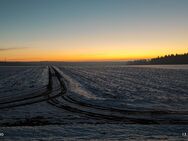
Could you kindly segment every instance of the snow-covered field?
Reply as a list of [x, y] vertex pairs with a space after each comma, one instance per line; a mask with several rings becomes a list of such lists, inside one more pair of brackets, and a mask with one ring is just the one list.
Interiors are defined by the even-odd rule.
[[[169, 110], [188, 111], [188, 69], [173, 69], [149, 68], [120, 66], [92, 67], [73, 67], [59, 67], [64, 73], [72, 78], [85, 89], [85, 95], [81, 93], [82, 98], [89, 98], [89, 100], [95, 99], [91, 102], [98, 102], [107, 106], [121, 108], [135, 108], [143, 110], [144, 109]], [[78, 89], [74, 91], [79, 91]]]
[[2, 67], [1, 65], [0, 70], [0, 97], [4, 96], [8, 96], [9, 94], [13, 96], [13, 95], [17, 95], [19, 93], [25, 93], [25, 91], [32, 91], [35, 89], [43, 87], [48, 84], [48, 71], [47, 67], [35, 67], [37, 66], [29, 67], [22, 67], [24, 66], [17, 67], [13, 66], [7, 67]]
[[[48, 67], [40, 67], [36, 66], [24, 67], [0, 67], [0, 133], [4, 134], [0, 139], [9, 140], [68, 140], [83, 139], [130, 140], [160, 140], [181, 140], [188, 140], [188, 137], [184, 135], [188, 133], [188, 65], [178, 66], [128, 66], [120, 64], [105, 64], [70, 64], [58, 65], [54, 67], [55, 72], [51, 69], [51, 78], [49, 78]], [[62, 92], [53, 98], [49, 97], [57, 94], [60, 90], [58, 89], [66, 85], [66, 93]], [[51, 79], [52, 91], [47, 91], [47, 86]]]

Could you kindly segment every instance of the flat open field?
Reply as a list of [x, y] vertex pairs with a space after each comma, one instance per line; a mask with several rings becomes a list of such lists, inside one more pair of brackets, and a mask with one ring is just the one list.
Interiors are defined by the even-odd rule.
[[67, 63], [65, 64], [42, 66], [0, 66], [0, 73], [0, 132], [4, 134], [0, 139], [9, 140], [24, 140], [28, 139], [33, 140], [66, 140], [85, 139], [128, 140], [132, 139], [153, 140], [161, 139], [166, 140], [188, 140], [188, 136], [185, 136], [188, 132], [188, 65], [176, 65], [170, 66], [166, 65], [162, 66], [157, 65], [151, 66], [129, 66], [116, 63], [109, 63], [81, 64]]

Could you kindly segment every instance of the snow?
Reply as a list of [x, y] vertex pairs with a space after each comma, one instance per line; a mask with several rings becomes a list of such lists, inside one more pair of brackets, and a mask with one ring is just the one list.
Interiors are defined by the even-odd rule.
[[[115, 113], [109, 111], [113, 108], [117, 110], [136, 110], [140, 111], [147, 110], [154, 110], [188, 112], [188, 69], [176, 69], [147, 66], [147, 67], [117, 65], [104, 65], [100, 64], [90, 65], [67, 65], [59, 65], [54, 68], [62, 75], [67, 88], [66, 96], [68, 96], [74, 100], [83, 103], [92, 105], [92, 107], [86, 107], [73, 103], [69, 103], [60, 97], [57, 99], [63, 104], [89, 112], [109, 115], [109, 117]], [[188, 132], [188, 125], [181, 125], [165, 124], [157, 125], [153, 124], [149, 125], [137, 124], [129, 124], [117, 121], [111, 121], [90, 116], [77, 112], [72, 112], [49, 104], [47, 100], [29, 105], [4, 109], [0, 109], [0, 132], [5, 134], [0, 139], [7, 140], [86, 140], [157, 140], [184, 140], [188, 139], [181, 134]], [[0, 99], [14, 98], [17, 96], [27, 95], [46, 87], [48, 83], [48, 67], [31, 66], [29, 67], [0, 67]], [[183, 115], [168, 115], [164, 116], [156, 115], [149, 115], [150, 118], [155, 119], [188, 119], [188, 114]], [[136, 116], [139, 118], [148, 117], [148, 115], [131, 115], [131, 114], [126, 117], [132, 117]], [[96, 107], [102, 107], [108, 110], [100, 110]], [[32, 122], [34, 122], [32, 126], [27, 125]], [[36, 123], [42, 124], [38, 127]], [[117, 116], [122, 116], [122, 114], [117, 114]]]
[[[4, 132], [4, 137], [1, 137], [4, 141], [24, 141], [28, 140], [37, 141], [60, 141], [65, 140], [69, 141], [80, 140], [114, 140], [112, 141], [119, 140], [142, 140], [153, 140], [151, 141], [158, 140], [167, 140], [174, 141], [179, 140], [186, 141], [188, 137], [182, 135], [186, 130], [187, 132], [187, 127], [188, 126], [184, 127], [177, 125], [140, 125], [120, 124], [122, 125], [114, 124], [96, 124], [98, 125], [92, 124], [74, 124], [76, 125], [72, 125], [50, 126], [44, 126], [30, 127], [26, 126], [22, 127], [13, 127], [1, 128], [1, 132]], [[152, 130], [152, 135], [151, 133]]]
[[1, 76], [0, 83], [0, 97], [5, 96], [12, 95], [12, 94], [16, 95], [21, 93], [22, 94], [30, 92], [34, 90], [34, 89], [38, 89], [47, 85], [48, 83], [48, 71], [47, 67], [39, 67], [33, 66], [35, 67], [0, 67], [0, 78]]
[[56, 68], [60, 73], [63, 77], [65, 82], [66, 82], [66, 84], [69, 89], [68, 88], [70, 94], [71, 93], [75, 93], [81, 96], [83, 96], [87, 98], [91, 99], [91, 98], [96, 100], [97, 98], [96, 96], [92, 94], [88, 91], [86, 91], [82, 85], [83, 84], [78, 83], [76, 80], [72, 79], [72, 78], [61, 71], [60, 72], [59, 68], [56, 67]]
[[167, 110], [179, 110], [186, 111], [188, 106], [188, 72], [187, 70], [171, 69], [150, 68], [134, 67], [119, 67], [115, 66], [111, 67], [107, 66], [103, 67], [74, 67], [60, 67], [64, 74], [69, 75], [71, 79], [73, 78], [84, 87], [86, 91], [96, 97], [101, 98], [103, 104], [106, 105], [111, 104], [108, 106], [117, 106], [122, 108], [123, 104], [126, 108], [130, 107], [150, 109]]

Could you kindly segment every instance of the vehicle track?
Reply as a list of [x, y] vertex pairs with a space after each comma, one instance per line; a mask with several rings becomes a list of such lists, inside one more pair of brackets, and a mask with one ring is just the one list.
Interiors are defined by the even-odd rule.
[[[95, 108], [99, 109], [114, 111], [123, 113], [128, 114], [141, 114], [139, 113], [146, 114], [156, 115], [159, 114], [169, 114], [184, 115], [188, 115], [188, 111], [178, 111], [166, 110], [152, 109], [148, 108], [146, 109], [147, 108], [140, 110], [136, 110], [131, 108], [129, 111], [128, 109], [126, 110], [121, 109], [106, 107], [97, 105], [89, 103], [78, 101], [77, 100], [72, 98], [68, 95], [64, 96], [68, 101], [79, 104], [83, 106], [95, 107]], [[93, 81], [84, 76], [80, 75], [78, 76], [81, 77], [87, 81]], [[71, 72], [68, 73], [71, 73], [71, 75], [75, 76], [77, 75]], [[133, 82], [137, 85], [139, 84], [137, 83]]]
[[[188, 124], [188, 120], [170, 119], [158, 119], [152, 116], [155, 115], [161, 115], [165, 116], [172, 115], [187, 115], [187, 112], [169, 111], [140, 111], [122, 110], [111, 108], [104, 107], [96, 105], [86, 103], [79, 101], [76, 100], [70, 97], [66, 94], [67, 90], [66, 86], [60, 73], [53, 67], [51, 67], [51, 72], [49, 73], [53, 73], [53, 77], [57, 77], [58, 80], [61, 86], [61, 100], [60, 97], [52, 98], [51, 97], [49, 93], [50, 100], [49, 98], [48, 103], [56, 107], [72, 112], [85, 115], [93, 118], [97, 118], [105, 120], [118, 121], [129, 123], [149, 124]], [[147, 116], [143, 118], [143, 115], [145, 115]], [[142, 117], [139, 117], [139, 115], [142, 115]]]
[[61, 109], [66, 110], [73, 113], [74, 114], [80, 114], [88, 117], [102, 120], [106, 120], [114, 122], [132, 123], [137, 124], [135, 123], [144, 124], [188, 124], [188, 120], [183, 119], [157, 118], [155, 117], [162, 116], [176, 115], [181, 116], [188, 116], [188, 112], [168, 111], [148, 111], [127, 110], [112, 108], [105, 107], [98, 105], [92, 104], [87, 102], [79, 101], [69, 96], [67, 92], [68, 91], [65, 83], [64, 82], [64, 78], [56, 68], [52, 66], [50, 66], [49, 68], [48, 66], [49, 74], [49, 82], [47, 87], [46, 85], [46, 91], [35, 94], [26, 95], [15, 97], [14, 99], [3, 101], [0, 98], [0, 109], [10, 108], [27, 105], [36, 103], [44, 101], [47, 101], [49, 104]]
[[[168, 115], [171, 114], [182, 115], [186, 115], [184, 114], [188, 115], [188, 111], [179, 111], [165, 110], [153, 109], [147, 108], [138, 110], [138, 109], [136, 110], [131, 108], [131, 110], [129, 107], [129, 111], [127, 108], [126, 110], [114, 108], [106, 107], [93, 104], [85, 102], [77, 101], [77, 100], [72, 98], [68, 95], [67, 95], [65, 96], [64, 96], [68, 101], [79, 104], [83, 106], [94, 107], [97, 109], [105, 110], [109, 110], [114, 112], [118, 112], [126, 114], [144, 114], [157, 115], [161, 114], [166, 115], [164, 114]], [[81, 77], [87, 81], [91, 81], [91, 80], [84, 76], [80, 75], [78, 76]], [[69, 72], [71, 75], [75, 76], [77, 75], [71, 72]], [[134, 84], [138, 85], [137, 83]]]
[[2, 98], [0, 100], [0, 109], [11, 108], [17, 107], [19, 106], [23, 106], [36, 103], [44, 101], [46, 101], [50, 98], [48, 97], [49, 93], [53, 93], [53, 95], [51, 94], [51, 98], [57, 97], [61, 95], [60, 93], [60, 89], [62, 88], [58, 87], [54, 87], [52, 90], [51, 86], [51, 82], [49, 80], [49, 84], [45, 87], [40, 88], [42, 89], [38, 89], [37, 88], [38, 92], [34, 92], [27, 94], [19, 95], [14, 97], [10, 97]]
[[15, 95], [13, 96], [9, 95], [11, 96], [5, 96], [1, 98], [0, 99], [0, 105], [3, 104], [10, 103], [18, 101], [20, 101], [33, 98], [36, 97], [37, 97], [40, 95], [36, 92], [41, 91], [46, 91], [47, 89], [45, 85], [44, 87], [43, 87], [36, 89], [33, 90], [34, 92], [27, 94], [24, 95], [23, 93], [16, 94], [16, 97]]

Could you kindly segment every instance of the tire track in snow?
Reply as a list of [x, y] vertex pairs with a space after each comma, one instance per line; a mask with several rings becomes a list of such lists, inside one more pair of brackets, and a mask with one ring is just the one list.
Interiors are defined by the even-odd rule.
[[[49, 93], [50, 100], [49, 98], [48, 103], [56, 107], [75, 113], [79, 114], [83, 114], [92, 118], [99, 118], [99, 119], [115, 121], [122, 122], [130, 123], [149, 124], [188, 124], [188, 120], [173, 119], [165, 118], [161, 118], [163, 119], [152, 117], [155, 115], [159, 116], [180, 115], [188, 115], [188, 114], [185, 110], [185, 112], [173, 111], [146, 111], [122, 110], [104, 107], [90, 104], [75, 100], [68, 96], [66, 86], [60, 73], [53, 67], [52, 66], [50, 74], [53, 77], [57, 77], [58, 80], [61, 86], [61, 93], [62, 95], [60, 100], [59, 97], [53, 98], [52, 99]], [[138, 116], [142, 115], [141, 116], [141, 117]], [[145, 117], [142, 116], [145, 115]]]
[[49, 82], [48, 86], [43, 87], [39, 89], [34, 89], [38, 91], [34, 92], [28, 94], [16, 96], [12, 98], [12, 97], [1, 98], [0, 101], [0, 109], [11, 108], [17, 107], [19, 106], [23, 106], [36, 103], [44, 101], [47, 101], [49, 99], [48, 95], [49, 93], [53, 93], [54, 94], [50, 97], [53, 98], [59, 96], [60, 96], [60, 87], [54, 87], [54, 89], [51, 89], [50, 86], [51, 85]]

